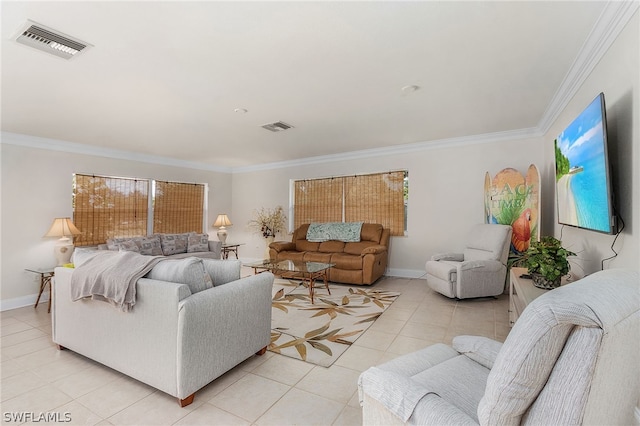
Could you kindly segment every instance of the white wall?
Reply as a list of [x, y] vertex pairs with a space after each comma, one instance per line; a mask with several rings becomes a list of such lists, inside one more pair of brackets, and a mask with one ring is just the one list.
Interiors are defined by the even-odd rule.
[[[610, 48], [544, 137], [545, 157], [545, 166], [552, 174], [554, 165], [554, 154], [553, 141], [572, 120], [601, 92], [605, 93], [611, 171], [617, 206], [626, 225], [614, 246], [619, 255], [615, 259], [605, 262], [605, 268], [627, 267], [638, 269], [640, 262], [640, 179], [639, 173], [640, 163], [640, 78], [639, 55], [640, 25], [637, 11]], [[556, 236], [562, 235], [563, 245], [579, 255], [572, 262], [572, 273], [579, 277], [601, 270], [602, 260], [615, 254], [610, 249], [615, 236], [565, 226], [561, 228], [557, 223], [555, 198], [545, 204], [544, 216], [547, 229], [552, 225]], [[546, 192], [554, 190], [553, 175], [546, 182]]]
[[[47, 266], [54, 263], [53, 248], [55, 240], [42, 238], [54, 217], [71, 216], [71, 173], [78, 172], [209, 183], [208, 224], [212, 223], [218, 213], [228, 213], [234, 225], [229, 230], [229, 241], [247, 243], [240, 250], [241, 258], [252, 259], [262, 258], [265, 241], [246, 227], [253, 210], [262, 207], [289, 206], [289, 180], [405, 169], [409, 170], [410, 188], [408, 221], [408, 236], [391, 238], [389, 274], [412, 276], [422, 276], [425, 260], [438, 251], [459, 249], [469, 227], [483, 220], [483, 187], [485, 171], [493, 175], [505, 167], [512, 167], [524, 173], [531, 162], [539, 166], [543, 179], [542, 202], [542, 235], [561, 235], [565, 245], [579, 253], [579, 258], [573, 261], [575, 274], [580, 276], [600, 269], [600, 259], [610, 256], [613, 237], [556, 225], [553, 139], [601, 91], [605, 92], [611, 141], [613, 174], [620, 211], [627, 225], [615, 246], [620, 255], [604, 266], [638, 268], [640, 263], [639, 149], [640, 111], [639, 25], [637, 13], [545, 135], [537, 138], [436, 148], [406, 153], [358, 159], [340, 160], [253, 172], [227, 173], [33, 148], [4, 143], [0, 144], [2, 193], [0, 214], [1, 226], [1, 271], [0, 293], [1, 309], [27, 305], [34, 302], [38, 287], [35, 275], [23, 271], [27, 267]], [[215, 236], [215, 230], [209, 227], [208, 232]]]
[[[542, 162], [543, 150], [537, 138], [489, 143], [474, 143], [448, 148], [437, 148], [408, 153], [361, 159], [282, 168], [274, 170], [242, 173], [234, 173], [232, 194], [234, 227], [232, 231], [234, 240], [249, 243], [240, 250], [243, 257], [258, 258], [262, 256], [265, 244], [264, 239], [245, 227], [253, 211], [262, 207], [272, 208], [280, 204], [287, 209], [289, 205], [289, 185], [290, 179], [323, 177], [407, 169], [409, 173], [408, 235], [404, 237], [392, 237], [390, 245], [389, 273], [406, 276], [421, 276], [424, 272], [424, 263], [435, 252], [462, 249], [462, 241], [472, 225], [483, 222], [484, 200], [484, 178], [487, 171], [493, 176], [503, 168], [512, 167], [525, 173], [530, 164]], [[290, 235], [283, 236], [278, 239], [290, 239]]]
[[54, 217], [72, 217], [72, 174], [76, 172], [115, 176], [148, 178], [208, 184], [208, 231], [214, 240], [216, 230], [211, 227], [218, 213], [231, 211], [231, 174], [162, 165], [26, 147], [7, 143], [9, 138], [4, 134], [1, 146], [2, 186], [1, 243], [2, 247], [0, 296], [3, 310], [33, 303], [39, 287], [38, 276], [23, 270], [29, 267], [44, 267], [55, 265], [53, 250], [56, 238], [43, 238]]

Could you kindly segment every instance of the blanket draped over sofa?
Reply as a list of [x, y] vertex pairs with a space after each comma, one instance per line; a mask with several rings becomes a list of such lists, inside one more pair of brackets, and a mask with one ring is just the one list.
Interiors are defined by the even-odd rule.
[[71, 278], [71, 297], [73, 301], [88, 298], [105, 301], [126, 312], [130, 310], [135, 303], [136, 293], [136, 281], [150, 271], [159, 261], [163, 260], [164, 256], [142, 256], [137, 253], [128, 251], [103, 251], [89, 259], [76, 268]]

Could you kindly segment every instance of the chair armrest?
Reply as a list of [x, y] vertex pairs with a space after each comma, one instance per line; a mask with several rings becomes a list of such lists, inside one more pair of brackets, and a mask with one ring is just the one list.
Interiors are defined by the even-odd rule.
[[361, 403], [363, 403], [365, 394], [380, 402], [384, 407], [405, 422], [412, 414], [415, 407], [419, 402], [429, 391], [429, 390], [417, 382], [406, 376], [390, 371], [383, 370], [376, 367], [370, 367], [359, 376], [358, 383], [359, 396]]
[[374, 246], [371, 246], [366, 248], [361, 252], [361, 256], [363, 256], [367, 254], [378, 254], [383, 253], [387, 251], [387, 247], [382, 245], [378, 245]]
[[204, 261], [204, 267], [211, 277], [214, 286], [218, 286], [224, 284], [240, 279], [241, 275], [241, 261], [237, 260], [206, 259]]
[[209, 250], [210, 252], [217, 253], [217, 257], [219, 258], [221, 253], [221, 247], [222, 243], [220, 241], [210, 240], [208, 242]]
[[373, 367], [361, 374], [358, 385], [361, 404], [363, 408], [363, 424], [391, 424], [450, 425], [477, 425], [476, 421], [458, 408], [444, 400], [439, 396], [418, 383], [407, 377], [392, 372], [384, 371]]
[[452, 346], [455, 350], [487, 368], [491, 370], [499, 352], [503, 344], [492, 339], [480, 336], [470, 336], [462, 335], [454, 338], [452, 342]]
[[431, 258], [431, 260], [435, 261], [439, 261], [443, 260], [452, 261], [462, 262], [464, 260], [464, 256], [463, 253], [437, 253], [439, 254], [434, 254]]
[[462, 261], [458, 266], [459, 271], [466, 271], [476, 269], [481, 269], [487, 272], [497, 272], [501, 270], [507, 266], [496, 260], [474, 260], [470, 261]]
[[415, 409], [412, 420], [412, 424], [429, 425], [446, 425], [467, 426], [472, 425], [477, 426], [478, 422], [469, 416], [457, 407], [442, 398], [436, 394], [430, 393], [425, 396], [418, 404]]
[[277, 252], [286, 251], [294, 251], [296, 248], [295, 242], [277, 241], [275, 242], [270, 243], [269, 247]]

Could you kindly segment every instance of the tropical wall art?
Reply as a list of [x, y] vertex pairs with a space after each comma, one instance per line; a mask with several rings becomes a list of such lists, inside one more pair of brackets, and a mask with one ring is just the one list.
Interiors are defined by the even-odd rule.
[[492, 180], [488, 171], [485, 175], [484, 193], [485, 207], [485, 223], [507, 224], [513, 226], [513, 231], [511, 243], [511, 252], [517, 254], [525, 252], [529, 247], [531, 240], [539, 240], [540, 192], [540, 175], [536, 166], [532, 164], [529, 167], [525, 176], [513, 168], [506, 168], [500, 171]]

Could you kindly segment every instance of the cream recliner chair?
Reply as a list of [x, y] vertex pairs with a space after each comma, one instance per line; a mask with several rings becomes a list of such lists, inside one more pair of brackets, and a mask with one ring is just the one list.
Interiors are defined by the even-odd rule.
[[508, 256], [512, 232], [512, 227], [508, 225], [490, 224], [478, 224], [473, 227], [468, 236], [465, 247], [462, 253], [443, 253], [434, 255], [426, 264], [426, 280], [430, 288], [448, 297], [458, 299], [496, 296], [504, 293], [506, 278]]
[[567, 425], [590, 424], [595, 425], [638, 424], [633, 415], [640, 396], [640, 275], [637, 270], [612, 269], [595, 273], [583, 279], [547, 292], [529, 304], [517, 321], [503, 344], [484, 337], [462, 336], [454, 338], [452, 346], [437, 344], [369, 369], [359, 377], [360, 402], [363, 407], [363, 424], [460, 425]]

